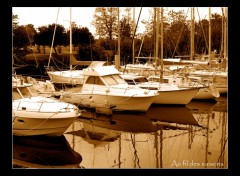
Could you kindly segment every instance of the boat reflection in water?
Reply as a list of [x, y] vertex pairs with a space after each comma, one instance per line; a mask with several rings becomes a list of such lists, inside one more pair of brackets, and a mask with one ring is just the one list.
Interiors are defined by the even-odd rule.
[[91, 112], [82, 113], [81, 117], [71, 125], [64, 135], [67, 139], [74, 150], [82, 155], [83, 159], [81, 165], [85, 168], [227, 168], [228, 164], [227, 157], [228, 159], [228, 127], [227, 108], [224, 108], [226, 104], [217, 102], [208, 102], [194, 101], [185, 107], [153, 106], [145, 113], [139, 113], [115, 112], [111, 115], [104, 115]]
[[66, 139], [64, 135], [56, 137], [38, 136], [13, 136], [13, 168], [80, 168], [80, 164], [82, 160], [82, 156], [78, 153], [73, 150]]

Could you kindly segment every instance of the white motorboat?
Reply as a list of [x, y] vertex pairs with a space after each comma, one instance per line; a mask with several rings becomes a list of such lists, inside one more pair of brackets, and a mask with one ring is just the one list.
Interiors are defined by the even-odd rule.
[[12, 99], [13, 97], [12, 106], [12, 121], [13, 135], [20, 136], [46, 135], [49, 136], [58, 136], [62, 135], [77, 117], [81, 114], [78, 108], [74, 105], [64, 102], [62, 102], [56, 99], [39, 96], [33, 96], [29, 88], [32, 84], [23, 83], [13, 77], [12, 92]]
[[87, 107], [92, 108], [108, 106], [106, 107], [112, 107], [112, 110], [129, 111], [147, 111], [156, 97], [159, 92], [152, 90], [146, 90], [139, 88], [130, 88], [124, 79], [119, 76], [120, 72], [113, 66], [106, 66], [102, 65], [106, 62], [98, 61], [94, 61], [89, 67], [83, 70], [84, 80], [84, 84], [78, 92], [70, 92], [64, 91], [60, 92], [61, 98], [64, 101], [75, 104], [79, 106]]
[[178, 105], [185, 105], [189, 103], [197, 93], [200, 89], [197, 87], [186, 88], [177, 87], [179, 86], [173, 84], [163, 83], [152, 81], [148, 81], [148, 79], [144, 76], [137, 75], [133, 74], [121, 74], [121, 77], [132, 87], [137, 87], [150, 90], [157, 90], [159, 94], [158, 95], [153, 102], [153, 104], [159, 104]]
[[[199, 89], [199, 90], [195, 96], [194, 95], [193, 99], [205, 100], [203, 99], [214, 99], [219, 97], [220, 95], [219, 91], [218, 90], [215, 85], [216, 84], [212, 84], [209, 82], [202, 82], [200, 77], [194, 77], [188, 76], [187, 78], [182, 76], [170, 75], [163, 77], [164, 81], [164, 82], [168, 83], [173, 84], [181, 88], [187, 88], [198, 87]], [[150, 81], [158, 81], [160, 80], [159, 76], [151, 76], [147, 79]]]

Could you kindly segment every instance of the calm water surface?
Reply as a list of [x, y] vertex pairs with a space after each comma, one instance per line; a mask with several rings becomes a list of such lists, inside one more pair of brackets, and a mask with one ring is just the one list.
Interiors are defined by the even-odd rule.
[[145, 113], [132, 113], [114, 112], [112, 116], [102, 115], [87, 111], [72, 124], [63, 136], [54, 138], [48, 137], [15, 137], [13, 147], [13, 167], [16, 168], [105, 168], [228, 168], [228, 126], [227, 97], [223, 96], [216, 101], [192, 101], [186, 107], [153, 106]]

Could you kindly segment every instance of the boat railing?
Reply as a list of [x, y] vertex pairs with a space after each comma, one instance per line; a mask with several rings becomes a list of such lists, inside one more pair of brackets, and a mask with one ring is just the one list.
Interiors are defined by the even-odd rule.
[[[23, 101], [19, 101], [17, 105], [16, 103], [13, 107], [13, 109], [15, 105], [16, 109], [14, 110], [24, 110], [36, 112], [70, 112], [73, 108], [69, 106], [71, 105], [70, 103], [66, 103], [62, 106], [58, 105], [56, 105], [56, 102], [30, 102], [22, 100]], [[55, 104], [55, 106], [51, 106], [54, 104]]]

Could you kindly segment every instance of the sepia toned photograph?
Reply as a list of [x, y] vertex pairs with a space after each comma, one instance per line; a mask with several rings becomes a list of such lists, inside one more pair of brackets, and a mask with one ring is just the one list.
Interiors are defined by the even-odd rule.
[[12, 169], [163, 169], [229, 169], [228, 135], [228, 7], [12, 7]]

